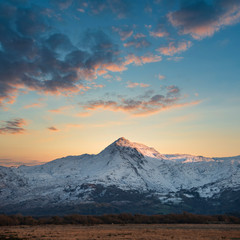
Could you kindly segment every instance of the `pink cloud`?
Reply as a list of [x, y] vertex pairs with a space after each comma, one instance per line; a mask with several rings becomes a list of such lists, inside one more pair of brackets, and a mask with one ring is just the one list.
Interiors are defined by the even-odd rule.
[[161, 53], [161, 54], [171, 56], [175, 54], [177, 54], [185, 51], [192, 45], [191, 41], [185, 41], [187, 42], [182, 42], [178, 43], [177, 47], [174, 42], [170, 42], [168, 46], [164, 47], [161, 47], [157, 49], [155, 49]]
[[153, 32], [155, 31], [150, 31], [150, 36], [155, 37], [156, 37], [160, 38], [165, 37], [169, 35], [167, 32], [163, 31], [162, 31], [158, 30], [160, 31], [157, 31]]

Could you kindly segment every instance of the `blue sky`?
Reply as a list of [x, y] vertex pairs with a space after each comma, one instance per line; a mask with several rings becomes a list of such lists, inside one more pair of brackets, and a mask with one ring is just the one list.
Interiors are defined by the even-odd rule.
[[184, 1], [173, 1], [155, 0], [151, 1], [107, 0], [94, 0], [88, 1], [66, 0], [57, 1], [5, 0], [0, 2], [0, 131], [1, 163], [23, 162], [48, 161], [68, 154], [96, 153], [113, 141], [122, 136], [155, 147], [160, 153], [186, 153], [209, 156], [230, 156], [239, 154], [240, 87], [239, 74], [240, 50], [239, 46], [240, 36], [240, 1], [233, 0], [206, 1], [202, 0]]

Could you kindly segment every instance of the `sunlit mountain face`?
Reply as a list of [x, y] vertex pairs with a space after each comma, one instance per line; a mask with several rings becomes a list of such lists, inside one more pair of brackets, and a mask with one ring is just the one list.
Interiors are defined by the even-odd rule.
[[61, 215], [74, 213], [87, 214], [119, 213], [124, 212], [148, 214], [180, 213], [184, 211], [201, 214], [239, 214], [240, 170], [240, 156], [228, 158], [209, 158], [184, 154], [169, 155], [159, 153], [155, 149], [142, 144], [131, 142], [124, 138], [119, 138], [98, 154], [94, 155], [85, 154], [78, 156], [70, 156], [62, 158], [37, 166], [21, 166], [17, 168], [0, 167], [0, 212], [8, 214], [18, 213], [36, 215]]
[[240, 49], [240, 2], [236, 0], [202, 0], [184, 1], [150, 0], [146, 1], [132, 0], [50, 0], [0, 0], [0, 165], [7, 166], [34, 165], [71, 154], [78, 155], [86, 153], [96, 154], [111, 142], [122, 136], [155, 147], [158, 152], [172, 154], [187, 154], [211, 157], [227, 157], [239, 155], [240, 135], [239, 121], [240, 117], [239, 77], [240, 73], [239, 63]]

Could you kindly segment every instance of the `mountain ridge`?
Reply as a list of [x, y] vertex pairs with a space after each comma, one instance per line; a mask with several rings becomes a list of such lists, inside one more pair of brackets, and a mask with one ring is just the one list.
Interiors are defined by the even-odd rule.
[[[200, 156], [186, 155], [164, 155], [145, 145], [131, 142], [125, 138], [121, 137], [108, 146], [102, 151], [96, 155], [85, 154], [78, 156], [69, 156], [57, 159], [41, 165], [31, 166], [21, 166], [17, 168], [0, 167], [0, 212], [19, 212], [23, 213], [32, 212], [38, 213], [51, 211], [59, 213], [61, 207], [66, 212], [90, 213], [83, 207], [87, 204], [91, 205], [93, 209], [102, 204], [114, 209], [113, 212], [129, 211], [147, 213], [156, 213], [163, 211], [171, 211], [176, 212], [181, 210], [210, 212], [217, 213], [223, 211], [232, 211], [235, 204], [240, 203], [240, 198], [235, 195], [240, 189], [240, 157], [225, 158], [207, 158]], [[224, 202], [217, 206], [220, 202], [229, 198], [235, 203], [226, 207]], [[196, 203], [210, 205], [208, 210], [195, 205]], [[135, 207], [129, 208], [128, 204]], [[236, 211], [240, 211], [238, 206]]]

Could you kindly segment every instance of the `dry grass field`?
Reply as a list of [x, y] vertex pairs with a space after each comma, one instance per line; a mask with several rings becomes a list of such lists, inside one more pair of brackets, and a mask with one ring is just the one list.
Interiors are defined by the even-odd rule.
[[118, 240], [122, 239], [129, 240], [139, 240], [180, 239], [192, 239], [197, 240], [204, 239], [219, 240], [225, 239], [240, 240], [240, 225], [210, 224], [201, 224], [196, 225], [188, 224], [155, 224], [147, 225], [143, 224], [135, 225], [100, 225], [92, 226], [70, 225], [51, 225], [29, 226], [8, 226], [0, 227], [0, 239], [8, 239], [12, 240], [23, 239], [47, 239], [70, 240], [72, 239], [77, 240], [103, 240], [114, 239]]

